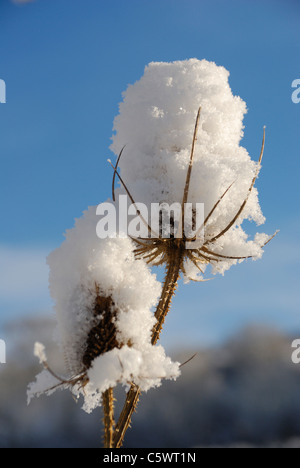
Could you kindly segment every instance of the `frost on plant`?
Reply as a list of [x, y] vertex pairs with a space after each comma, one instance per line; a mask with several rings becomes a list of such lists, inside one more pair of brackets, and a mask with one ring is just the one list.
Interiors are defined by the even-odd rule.
[[[203, 255], [195, 259], [190, 256], [185, 266], [186, 277], [191, 276], [197, 272], [202, 277], [207, 264], [211, 264], [213, 273], [223, 273], [237, 262], [250, 257], [256, 259], [262, 256], [264, 246], [270, 239], [268, 235], [259, 234], [251, 241], [241, 226], [246, 219], [256, 222], [260, 226], [265, 220], [260, 208], [257, 189], [253, 186], [260, 168], [260, 162], [254, 162], [240, 143], [243, 133], [243, 118], [246, 111], [246, 104], [241, 98], [233, 95], [228, 82], [229, 74], [227, 70], [211, 62], [192, 59], [170, 63], [150, 63], [146, 69], [143, 77], [124, 92], [119, 115], [115, 118], [112, 150], [118, 154], [126, 141], [122, 157], [119, 162], [122, 178], [135, 201], [142, 202], [148, 206], [152, 203], [182, 203], [188, 169], [191, 162], [191, 147], [193, 141], [194, 145], [192, 165], [186, 202], [204, 204], [205, 216], [205, 234]], [[197, 130], [193, 135], [194, 125], [199, 107], [201, 107]], [[124, 193], [125, 189], [122, 185], [117, 194]], [[195, 262], [201, 265], [197, 270]]]
[[[133, 240], [136, 245], [135, 254], [137, 259], [143, 259], [150, 265], [164, 266], [166, 270], [162, 294], [155, 313], [157, 321], [152, 334], [152, 344], [157, 342], [177, 288], [179, 277], [203, 281], [207, 265], [211, 265], [213, 274], [223, 273], [233, 265], [250, 257], [256, 259], [262, 256], [263, 248], [274, 236], [270, 237], [265, 234], [258, 234], [250, 241], [241, 224], [246, 219], [255, 221], [259, 225], [265, 221], [260, 209], [257, 190], [254, 186], [260, 170], [264, 150], [265, 132], [258, 162], [252, 161], [246, 150], [239, 144], [243, 134], [243, 117], [246, 111], [246, 104], [238, 97], [233, 96], [228, 83], [229, 74], [225, 69], [207, 61], [193, 59], [174, 63], [151, 63], [145, 70], [144, 76], [124, 93], [119, 115], [115, 118], [112, 149], [118, 157], [114, 170], [114, 180], [118, 174], [121, 184], [117, 194], [113, 186], [113, 195], [127, 193], [131, 201], [142, 203], [148, 206], [154, 203], [171, 205], [175, 203], [181, 204], [182, 219], [178, 226], [182, 228], [186, 203], [192, 203], [193, 210], [196, 203], [203, 203], [205, 211], [200, 245], [197, 234], [188, 240], [185, 233], [181, 236], [172, 235], [167, 240], [159, 234], [155, 239], [139, 236]], [[116, 428], [113, 447], [121, 447], [132, 416], [132, 411], [137, 406], [136, 388], [131, 387]], [[187, 249], [186, 241], [193, 245]], [[173, 231], [177, 228], [173, 219]], [[147, 230], [152, 233], [151, 224]]]
[[[84, 395], [84, 409], [89, 412], [103, 401], [106, 447], [121, 447], [141, 392], [160, 385], [162, 379], [176, 379], [180, 372], [180, 365], [171, 361], [157, 343], [180, 278], [204, 281], [207, 266], [211, 265], [212, 274], [223, 273], [233, 265], [248, 258], [258, 259], [262, 256], [264, 247], [273, 238], [260, 232], [251, 240], [241, 225], [244, 220], [254, 221], [258, 226], [266, 221], [260, 209], [255, 183], [259, 174], [264, 150], [265, 131], [259, 157], [254, 162], [241, 144], [246, 105], [242, 99], [233, 95], [228, 82], [229, 74], [224, 68], [205, 60], [192, 59], [170, 63], [150, 63], [146, 68], [143, 77], [124, 92], [119, 114], [115, 119], [112, 149], [117, 157], [113, 173], [113, 197], [116, 209], [122, 211], [119, 195], [128, 195], [135, 209], [142, 203], [150, 213], [153, 204], [168, 205], [180, 204], [182, 215], [178, 223], [182, 226], [187, 202], [192, 205], [191, 225], [194, 222], [196, 203], [204, 203], [203, 234], [200, 245], [197, 234], [190, 238], [184, 233], [181, 237], [175, 236], [175, 221], [169, 218], [169, 226], [161, 225], [157, 236], [128, 238], [118, 237], [99, 239], [96, 234], [97, 219], [96, 208], [90, 208], [67, 234], [65, 242], [49, 256], [51, 294], [55, 302], [58, 325], [58, 340], [65, 355], [69, 378], [61, 378], [49, 367], [43, 346], [37, 342], [35, 353], [45, 368], [29, 388], [29, 398], [46, 390], [49, 394], [57, 388], [70, 388], [76, 396]], [[119, 383], [130, 387], [118, 421], [114, 422], [112, 389]], [[165, 266], [164, 284], [159, 283], [151, 270], [151, 266]], [[152, 226], [144, 220], [140, 212], [136, 210], [140, 222], [153, 234]], [[167, 239], [160, 234], [165, 231], [171, 233]], [[121, 183], [116, 190], [115, 183], [117, 176]], [[185, 247], [187, 241], [192, 244], [190, 248]]]
[[35, 353], [46, 368], [37, 378], [37, 381], [30, 386], [28, 397], [61, 387], [70, 387], [75, 395], [83, 394], [85, 399], [84, 408], [88, 412], [100, 404], [101, 394], [118, 383], [126, 385], [134, 383], [144, 390], [160, 385], [162, 378], [176, 378], [179, 374], [179, 364], [171, 362], [161, 346], [151, 346], [151, 332], [156, 320], [150, 310], [156, 303], [161, 291], [161, 285], [143, 262], [137, 262], [134, 258], [132, 241], [128, 239], [99, 239], [96, 234], [96, 207], [91, 207], [82, 218], [77, 220], [75, 227], [67, 232], [65, 242], [49, 256], [48, 261], [50, 268], [50, 291], [54, 300], [58, 325], [57, 330], [57, 337], [65, 357], [69, 378], [60, 378], [50, 369], [42, 345], [36, 344]]

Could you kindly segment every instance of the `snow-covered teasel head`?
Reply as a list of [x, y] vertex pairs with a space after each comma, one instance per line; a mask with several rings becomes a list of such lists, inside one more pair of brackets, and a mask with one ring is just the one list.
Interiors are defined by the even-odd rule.
[[42, 345], [36, 345], [35, 352], [46, 369], [37, 377], [37, 381], [29, 387], [29, 395], [40, 394], [46, 391], [52, 392], [57, 387], [71, 387], [74, 394], [83, 394], [85, 399], [85, 410], [90, 411], [100, 403], [102, 393], [118, 383], [125, 384], [134, 383], [145, 390], [158, 385], [163, 378], [176, 378], [179, 374], [179, 364], [171, 362], [161, 346], [155, 347], [151, 345], [151, 336], [155, 321], [151, 308], [156, 304], [161, 291], [161, 285], [143, 262], [136, 262], [133, 252], [134, 246], [130, 238], [99, 239], [96, 234], [96, 226], [98, 219], [96, 215], [96, 207], [91, 207], [76, 223], [75, 227], [67, 232], [65, 242], [49, 256], [48, 261], [50, 268], [50, 291], [54, 300], [58, 326], [57, 329], [58, 341], [65, 356], [70, 378], [65, 379], [58, 376], [50, 369]]
[[[111, 148], [117, 155], [121, 155], [115, 169], [120, 166], [122, 186], [118, 189], [118, 195], [129, 191], [134, 201], [149, 205], [155, 203], [182, 203], [182, 210], [186, 202], [204, 204], [204, 238], [202, 250], [191, 248], [185, 251], [185, 258], [181, 268], [186, 277], [200, 271], [202, 277], [207, 264], [212, 264], [212, 273], [222, 273], [236, 263], [250, 257], [256, 259], [262, 256], [263, 248], [270, 239], [266, 234], [259, 234], [251, 241], [240, 225], [247, 219], [262, 225], [265, 220], [258, 201], [258, 193], [254, 185], [261, 166], [265, 139], [265, 131], [259, 160], [255, 163], [240, 143], [243, 133], [243, 118], [246, 111], [246, 104], [241, 98], [233, 95], [228, 82], [229, 73], [225, 68], [204, 60], [193, 59], [169, 63], [150, 63], [146, 68], [143, 77], [124, 92], [119, 114], [115, 119], [113, 141]], [[148, 242], [144, 239], [137, 242], [137, 256], [146, 258], [152, 264], [168, 263], [169, 249], [175, 242], [162, 241]]]
[[[113, 238], [98, 237], [96, 233], [104, 223], [98, 223], [97, 208], [90, 208], [66, 235], [66, 242], [49, 257], [51, 294], [55, 302], [58, 322], [58, 340], [65, 355], [70, 377], [65, 379], [55, 374], [49, 366], [43, 345], [36, 343], [35, 353], [45, 368], [30, 387], [28, 396], [51, 393], [58, 388], [70, 388], [76, 397], [84, 395], [84, 408], [88, 413], [103, 402], [106, 447], [121, 447], [141, 391], [160, 385], [162, 378], [176, 379], [180, 372], [180, 365], [171, 361], [157, 342], [177, 288], [179, 278], [203, 280], [207, 265], [211, 265], [213, 273], [223, 273], [233, 265], [248, 258], [261, 258], [264, 246], [273, 238], [259, 233], [251, 241], [242, 227], [243, 220], [254, 221], [258, 226], [266, 221], [261, 211], [255, 185], [261, 166], [265, 143], [265, 129], [260, 154], [255, 163], [240, 144], [243, 133], [243, 118], [246, 112], [246, 105], [242, 99], [233, 95], [228, 82], [229, 74], [225, 69], [205, 60], [192, 59], [170, 63], [151, 63], [146, 67], [144, 76], [125, 92], [119, 115], [115, 119], [112, 149], [119, 158], [113, 168], [113, 199], [115, 203], [112, 211], [121, 215], [130, 200], [137, 216], [132, 224], [119, 215], [118, 227], [143, 225], [143, 232], [151, 235], [132, 235], [126, 238], [115, 236], [117, 221], [112, 225]], [[119, 383], [130, 387], [123, 409], [115, 427], [113, 405], [113, 388]], [[164, 265], [166, 269], [164, 284], [160, 286], [148, 265]], [[144, 213], [152, 212], [153, 204], [158, 204], [159, 223], [155, 227], [144, 218]], [[179, 204], [179, 220], [172, 214], [168, 221], [159, 210], [166, 209]], [[197, 207], [199, 203], [203, 205], [202, 220], [199, 227]], [[121, 181], [120, 187], [115, 191], [116, 176]], [[189, 204], [190, 224], [185, 224]], [[151, 309], [156, 304], [155, 314]]]

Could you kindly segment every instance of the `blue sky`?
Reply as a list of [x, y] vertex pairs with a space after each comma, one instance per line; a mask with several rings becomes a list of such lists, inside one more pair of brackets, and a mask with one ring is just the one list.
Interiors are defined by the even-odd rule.
[[[267, 220], [263, 230], [272, 234], [279, 227], [280, 235], [267, 249], [262, 260], [237, 266], [225, 275], [209, 283], [181, 285], [167, 324], [164, 341], [172, 347], [179, 341], [195, 345], [214, 344], [246, 325], [256, 323], [280, 328], [300, 335], [299, 248], [299, 189], [300, 105], [291, 101], [293, 79], [300, 79], [300, 4], [298, 0], [38, 0], [24, 4], [16, 4], [9, 0], [0, 0], [0, 79], [6, 80], [7, 104], [0, 104], [0, 322], [30, 314], [38, 316], [51, 311], [51, 300], [48, 293], [46, 255], [62, 242], [64, 232], [87, 207], [102, 202], [110, 196], [112, 171], [106, 160], [112, 156], [109, 149], [113, 120], [117, 113], [122, 91], [142, 76], [145, 65], [152, 61], [172, 61], [194, 57], [214, 61], [230, 70], [230, 84], [234, 94], [240, 95], [247, 103], [248, 113], [245, 119], [245, 136], [242, 142], [254, 159], [259, 155], [263, 126], [267, 125], [267, 140], [263, 170], [257, 183], [262, 208]], [[248, 232], [254, 232], [255, 228], [249, 225]]]

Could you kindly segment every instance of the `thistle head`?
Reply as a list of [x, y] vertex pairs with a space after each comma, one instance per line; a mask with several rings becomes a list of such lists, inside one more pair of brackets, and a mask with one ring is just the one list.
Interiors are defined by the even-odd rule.
[[[264, 245], [270, 241], [271, 237], [260, 233], [250, 242], [241, 225], [246, 218], [262, 225], [265, 219], [262, 214], [255, 185], [261, 166], [265, 142], [265, 129], [259, 158], [255, 163], [240, 144], [243, 133], [243, 117], [246, 111], [246, 105], [239, 97], [233, 96], [228, 83], [229, 74], [225, 69], [207, 61], [191, 60], [169, 63], [151, 63], [145, 70], [144, 76], [124, 93], [124, 100], [120, 106], [120, 113], [115, 119], [112, 149], [116, 151], [126, 140], [126, 148], [119, 150], [117, 163], [114, 167], [113, 196], [118, 203], [118, 195], [126, 193], [134, 206], [142, 203], [150, 209], [151, 204], [179, 204], [181, 211], [178, 225], [169, 217], [169, 225], [156, 227], [143, 218], [142, 214], [137, 210], [143, 224], [147, 224], [148, 238], [137, 236], [134, 240], [137, 246], [135, 251], [137, 258], [144, 258], [146, 262], [155, 265], [170, 264], [176, 251], [182, 258], [180, 266], [181, 272], [195, 268], [202, 278], [208, 263], [212, 266], [213, 273], [222, 273], [232, 265], [247, 258], [258, 258], [262, 255]], [[203, 204], [203, 220], [193, 231], [197, 204]], [[191, 207], [190, 228], [183, 230], [188, 203]], [[116, 176], [121, 180], [121, 187], [115, 193], [114, 184]], [[160, 233], [165, 229], [171, 234], [167, 239]], [[175, 224], [178, 233], [172, 236]]]
[[59, 377], [49, 365], [45, 354], [40, 352], [42, 348], [37, 346], [36, 352], [45, 370], [37, 376], [37, 381], [29, 387], [29, 396], [44, 393], [50, 393], [57, 388], [69, 388], [76, 397], [84, 396], [84, 409], [89, 412], [101, 404], [102, 395], [106, 390], [119, 384], [129, 385], [133, 383], [145, 390], [160, 384], [163, 378], [174, 378], [179, 375], [179, 363], [174, 363], [165, 355], [164, 348], [151, 345], [152, 330], [156, 321], [151, 308], [156, 304], [161, 291], [161, 285], [143, 262], [136, 262], [133, 252], [134, 246], [130, 239], [99, 239], [96, 234], [97, 216], [95, 207], [88, 210], [81, 219], [77, 220], [74, 228], [67, 232], [65, 242], [49, 256], [48, 261], [50, 268], [50, 289], [55, 305], [58, 327], [58, 340], [65, 356], [69, 377]]

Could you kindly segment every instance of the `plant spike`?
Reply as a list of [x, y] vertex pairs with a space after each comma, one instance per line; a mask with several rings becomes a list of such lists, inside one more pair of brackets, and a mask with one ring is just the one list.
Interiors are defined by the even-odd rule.
[[201, 110], [201, 105], [198, 109], [195, 125], [193, 137], [189, 163], [186, 179], [185, 185], [182, 202], [181, 209], [181, 223], [179, 226], [179, 232], [182, 232], [182, 230], [184, 226], [185, 208], [185, 204], [187, 203], [189, 191], [190, 182], [193, 165], [193, 161], [196, 141], [197, 141], [197, 135], [199, 126]]
[[[136, 210], [137, 213], [143, 223], [147, 228], [149, 233], [151, 233], [153, 237], [159, 237], [152, 229], [146, 221], [142, 215], [139, 209], [137, 208], [136, 203], [133, 198], [129, 190], [123, 180], [121, 176], [117, 171], [117, 165], [115, 166], [114, 167], [110, 160], [108, 160], [109, 163], [112, 167], [114, 171], [114, 178], [116, 174], [117, 175], [119, 179], [127, 194]], [[118, 160], [118, 162], [120, 158], [123, 151], [124, 147], [123, 147], [119, 156]], [[113, 192], [113, 197], [115, 197], [114, 190]]]
[[205, 245], [210, 244], [208, 243], [214, 242], [221, 237], [234, 225], [238, 218], [242, 213], [247, 203], [255, 183], [260, 171], [262, 159], [263, 158], [265, 143], [265, 127], [264, 127], [262, 144], [259, 161], [258, 162], [258, 167], [256, 171], [256, 173], [252, 181], [246, 197], [238, 211], [234, 217], [231, 221], [219, 234], [215, 236], [211, 239], [206, 242]]

